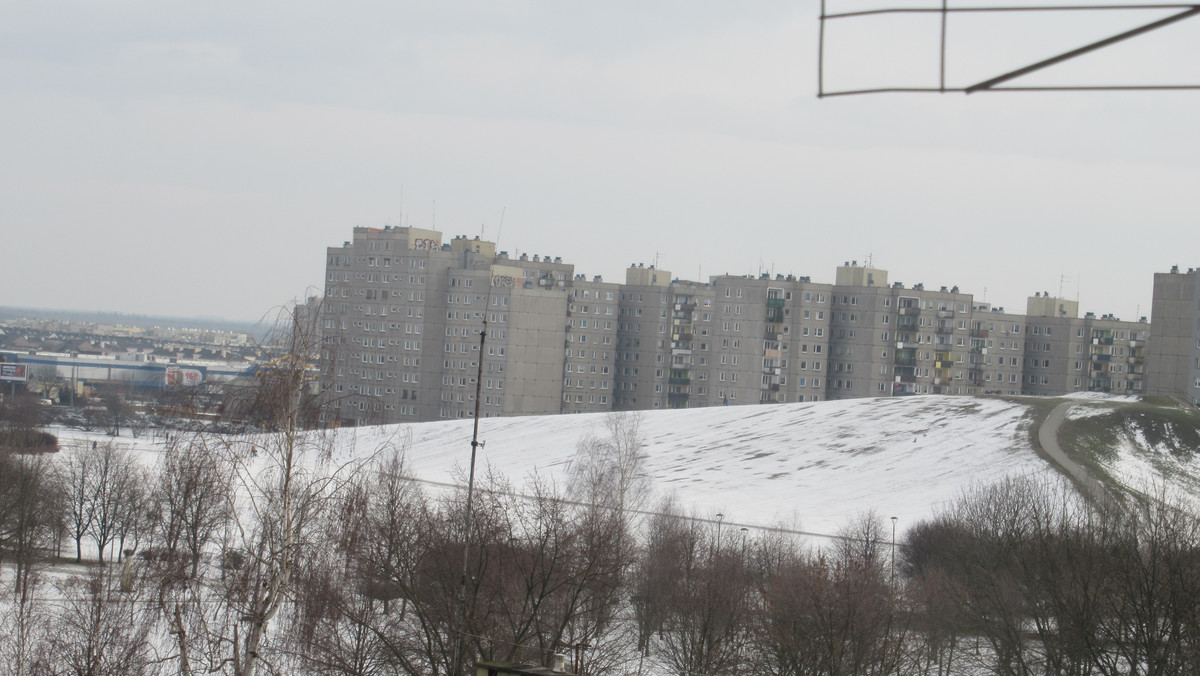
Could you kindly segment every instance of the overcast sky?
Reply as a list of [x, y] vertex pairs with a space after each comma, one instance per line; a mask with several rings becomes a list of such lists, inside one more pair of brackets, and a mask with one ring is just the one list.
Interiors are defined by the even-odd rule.
[[[794, 273], [829, 283], [842, 261], [872, 262], [906, 285], [952, 286], [1021, 313], [1027, 296], [1042, 290], [1081, 300], [1083, 311], [1148, 316], [1153, 272], [1197, 265], [1197, 194], [1200, 183], [1200, 92], [891, 95], [817, 99], [818, 7], [816, 1], [740, 2], [309, 2], [0, 2], [0, 305], [252, 319], [322, 286], [326, 248], [350, 239], [352, 226], [412, 225], [495, 240], [508, 252], [560, 256], [582, 273], [620, 282], [629, 263], [655, 263], [681, 278], [705, 279], [714, 274]], [[955, 17], [949, 28], [950, 85], [964, 86], [1167, 14], [1162, 11], [1095, 17]], [[826, 88], [937, 84], [937, 22], [927, 16], [831, 22], [827, 29]], [[1200, 19], [1193, 19], [1031, 79], [1024, 84], [1200, 83]]]

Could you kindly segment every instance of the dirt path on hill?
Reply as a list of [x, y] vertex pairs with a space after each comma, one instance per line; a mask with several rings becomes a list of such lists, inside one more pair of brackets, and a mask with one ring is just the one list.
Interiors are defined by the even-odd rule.
[[1104, 500], [1107, 494], [1104, 485], [1092, 477], [1086, 468], [1070, 459], [1059, 445], [1057, 440], [1058, 432], [1065, 419], [1066, 413], [1075, 403], [1065, 402], [1057, 405], [1040, 425], [1037, 432], [1037, 441], [1043, 452], [1068, 476], [1093, 500], [1100, 501]]

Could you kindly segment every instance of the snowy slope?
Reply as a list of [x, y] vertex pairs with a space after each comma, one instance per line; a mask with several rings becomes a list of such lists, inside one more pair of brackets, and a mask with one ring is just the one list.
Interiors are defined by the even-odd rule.
[[[833, 533], [857, 515], [873, 509], [882, 517], [898, 516], [900, 528], [928, 516], [973, 483], [991, 481], [1006, 475], [1054, 472], [1031, 448], [1026, 406], [994, 399], [925, 396], [919, 397], [643, 412], [641, 428], [648, 472], [658, 495], [674, 493], [683, 505], [702, 517], [715, 519], [718, 512], [729, 526], [778, 526], [818, 533]], [[487, 444], [480, 453], [479, 472], [488, 466], [519, 484], [533, 472], [563, 481], [580, 440], [588, 434], [605, 435], [605, 414], [481, 419], [479, 438]], [[464, 474], [470, 456], [471, 420], [362, 428], [342, 437], [339, 456], [360, 455], [388, 442], [405, 444], [413, 473], [425, 481], [451, 482]]]
[[[858, 515], [874, 509], [881, 518], [898, 517], [899, 531], [925, 517], [975, 483], [988, 483], [1007, 475], [1057, 473], [1031, 446], [1029, 408], [1022, 404], [988, 398], [924, 396], [759, 406], [741, 406], [642, 412], [641, 435], [645, 443], [645, 467], [658, 497], [674, 493], [683, 507], [701, 518], [716, 519], [719, 512], [729, 527], [779, 527], [821, 534], [833, 534]], [[606, 414], [487, 418], [480, 421], [481, 449], [477, 471], [481, 476], [489, 467], [507, 477], [518, 488], [532, 473], [564, 483], [579, 441], [590, 434], [604, 437]], [[472, 420], [338, 430], [335, 460], [369, 456], [386, 443], [406, 447], [410, 469], [416, 477], [433, 485], [450, 483], [465, 475], [469, 461]], [[154, 463], [164, 447], [161, 439], [123, 437], [118, 442], [138, 452], [146, 463]], [[68, 452], [72, 445], [111, 440], [101, 434], [57, 429]]]

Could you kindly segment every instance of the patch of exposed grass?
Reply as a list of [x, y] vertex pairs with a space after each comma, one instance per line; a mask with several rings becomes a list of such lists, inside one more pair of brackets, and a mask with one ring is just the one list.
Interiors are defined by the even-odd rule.
[[1001, 396], [999, 399], [1028, 407], [1027, 411], [1019, 424], [1018, 429], [1025, 432], [1029, 435], [1029, 441], [1032, 447], [1041, 451], [1041, 447], [1037, 437], [1038, 429], [1052, 411], [1063, 400], [1055, 398], [1018, 396]]
[[1113, 405], [1111, 410], [1102, 414], [1065, 421], [1059, 431], [1059, 442], [1065, 452], [1097, 474], [1106, 475], [1105, 466], [1117, 458], [1119, 441], [1124, 438], [1141, 440], [1145, 445], [1141, 452], [1168, 453], [1178, 462], [1188, 462], [1200, 455], [1200, 411], [1170, 403], [1144, 401], [1133, 403], [1121, 403]]

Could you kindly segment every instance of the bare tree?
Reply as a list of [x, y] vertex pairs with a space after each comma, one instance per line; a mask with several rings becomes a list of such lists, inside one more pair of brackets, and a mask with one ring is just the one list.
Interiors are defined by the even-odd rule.
[[111, 389], [103, 393], [101, 397], [102, 404], [105, 410], [106, 426], [110, 435], [115, 437], [119, 436], [122, 424], [128, 423], [132, 413], [132, 408], [127, 401], [126, 393], [123, 389]]
[[109, 442], [93, 450], [85, 450], [84, 454], [92, 455], [91, 485], [88, 489], [91, 499], [91, 522], [87, 531], [97, 545], [98, 561], [103, 562], [105, 550], [119, 537], [123, 526], [131, 520], [126, 518], [131, 504], [136, 507], [140, 505], [138, 467], [128, 452]]
[[25, 676], [38, 673], [45, 664], [44, 656], [49, 622], [45, 604], [38, 601], [37, 594], [42, 585], [38, 572], [30, 572], [25, 578], [12, 602], [0, 607], [0, 671], [15, 676]]
[[571, 467], [570, 492], [578, 499], [615, 509], [625, 520], [636, 510], [641, 509], [649, 497], [652, 486], [644, 467], [644, 441], [640, 430], [643, 418], [641, 412], [621, 412], [608, 415], [605, 419], [606, 435], [588, 434], [578, 442], [576, 456]]
[[253, 437], [204, 437], [209, 452], [219, 455], [231, 470], [228, 497], [232, 525], [224, 546], [242, 558], [242, 565], [226, 571], [222, 597], [239, 621], [230, 628], [232, 635], [228, 638], [232, 651], [229, 662], [236, 676], [253, 676], [266, 658], [264, 641], [269, 628], [285, 600], [293, 594], [295, 566], [313, 534], [312, 529], [321, 510], [332, 504], [349, 468], [335, 467], [330, 459], [334, 432], [306, 431], [303, 424], [319, 419], [314, 412], [315, 370], [312, 366], [318, 348], [315, 316], [306, 321], [294, 313], [277, 342], [285, 353], [259, 371], [250, 393], [255, 410], [262, 412], [264, 433]]
[[36, 398], [23, 387], [12, 396], [5, 396], [0, 402], [0, 448], [12, 451], [37, 450], [57, 450], [55, 437], [39, 430], [45, 419], [44, 413]]
[[152, 616], [146, 612], [147, 606], [137, 594], [118, 591], [115, 578], [106, 567], [96, 567], [87, 577], [75, 577], [58, 584], [58, 593], [65, 599], [52, 615], [54, 631], [50, 632], [47, 643], [48, 673], [82, 676], [98, 676], [102, 674], [125, 674], [135, 676], [148, 673], [151, 653], [148, 638], [152, 628]]
[[1107, 647], [1113, 656], [1103, 665], [1106, 673], [1174, 674], [1197, 673], [1200, 648], [1195, 622], [1200, 598], [1200, 521], [1185, 502], [1161, 489], [1152, 490], [1146, 499], [1132, 503], [1119, 513], [1112, 509], [1104, 514], [1105, 529], [1115, 534], [1107, 550], [1109, 563], [1105, 578], [1109, 584], [1097, 598], [1100, 606], [1097, 642]]
[[177, 439], [168, 447], [160, 462], [153, 497], [157, 518], [154, 525], [156, 541], [164, 548], [166, 556], [173, 558], [187, 550], [190, 560], [190, 576], [197, 576], [203, 550], [226, 523], [230, 515], [230, 504], [228, 492], [231, 477], [219, 454], [211, 453], [203, 442], [193, 439]]
[[[371, 495], [371, 481], [355, 477], [341, 493], [334, 505], [322, 515], [321, 542], [305, 549], [303, 564], [297, 566], [296, 609], [288, 634], [290, 650], [299, 656], [307, 673], [352, 676], [367, 676], [396, 673], [390, 642], [393, 638], [386, 610], [388, 601], [393, 597], [377, 582], [366, 577], [359, 564], [359, 554], [364, 546], [368, 546], [366, 522]], [[376, 606], [376, 599], [382, 597], [385, 611], [381, 616]]]
[[[643, 650], [650, 650], [649, 631], [658, 631], [660, 659], [672, 672], [680, 675], [730, 673], [740, 668], [746, 643], [750, 606], [750, 590], [744, 558], [739, 548], [720, 546], [715, 530], [696, 519], [687, 519], [665, 512], [651, 522], [651, 544], [647, 548], [639, 582], [643, 590], [652, 585], [660, 585], [661, 589], [643, 611]], [[646, 602], [646, 596], [640, 595], [639, 600]]]
[[65, 503], [65, 523], [67, 532], [75, 542], [76, 562], [82, 561], [82, 541], [92, 527], [95, 515], [94, 491], [96, 482], [93, 475], [96, 471], [97, 454], [86, 449], [69, 452], [63, 462], [56, 464], [56, 480]]
[[7, 557], [16, 563], [14, 592], [19, 596], [23, 595], [39, 551], [50, 542], [59, 504], [51, 477], [50, 462], [43, 456], [17, 455], [0, 451], [0, 561]]

